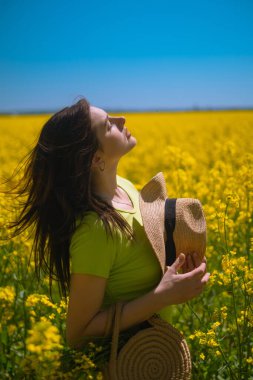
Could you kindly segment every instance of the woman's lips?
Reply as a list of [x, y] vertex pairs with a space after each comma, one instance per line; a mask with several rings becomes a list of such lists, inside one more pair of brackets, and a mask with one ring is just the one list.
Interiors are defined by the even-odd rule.
[[131, 134], [126, 128], [126, 136], [128, 139], [131, 135]]

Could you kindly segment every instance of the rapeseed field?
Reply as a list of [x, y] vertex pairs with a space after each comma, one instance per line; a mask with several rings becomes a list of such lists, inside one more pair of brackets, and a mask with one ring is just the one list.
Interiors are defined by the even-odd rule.
[[[207, 249], [206, 254], [210, 279], [204, 291], [198, 298], [172, 308], [171, 321], [185, 336], [191, 352], [193, 367], [192, 379], [253, 379], [253, 227], [253, 111], [202, 111], [198, 112], [158, 113], [125, 113], [127, 128], [137, 140], [137, 145], [120, 162], [117, 173], [133, 182], [138, 190], [157, 173], [162, 171], [166, 180], [168, 196], [175, 198], [185, 197], [198, 198], [203, 205], [207, 223]], [[55, 285], [54, 300], [49, 298], [48, 279], [44, 277], [42, 283], [37, 283], [34, 274], [33, 262], [28, 262], [32, 244], [32, 239], [28, 232], [9, 240], [1, 240], [0, 253], [0, 379], [101, 379], [101, 373], [96, 369], [95, 358], [102, 348], [91, 343], [82, 353], [68, 348], [65, 338], [65, 321], [68, 303], [59, 298]], [[10, 177], [22, 158], [34, 145], [43, 125], [51, 115], [22, 115], [18, 116], [0, 116], [0, 180]], [[7, 222], [13, 220], [16, 211], [11, 209], [15, 201], [0, 193], [0, 239], [8, 236]], [[15, 178], [20, 177], [22, 171]]]

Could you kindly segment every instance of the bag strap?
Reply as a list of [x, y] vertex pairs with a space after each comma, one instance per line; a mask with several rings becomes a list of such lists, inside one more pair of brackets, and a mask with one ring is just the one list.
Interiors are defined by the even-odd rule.
[[110, 354], [109, 365], [110, 380], [117, 380], [116, 368], [117, 362], [118, 339], [119, 335], [119, 330], [122, 311], [124, 304], [123, 302], [119, 302], [113, 305], [114, 314], [112, 318], [113, 326], [112, 342]]
[[176, 202], [177, 198], [167, 198], [165, 201], [165, 226], [167, 237], [166, 244], [165, 242], [166, 256], [166, 266], [171, 266], [174, 262], [176, 259], [176, 251], [175, 244], [173, 238], [173, 233], [175, 228], [176, 206]]
[[115, 315], [115, 304], [111, 304], [107, 310], [107, 321], [106, 323], [104, 337], [108, 337], [111, 334], [112, 330], [112, 325], [114, 321]]

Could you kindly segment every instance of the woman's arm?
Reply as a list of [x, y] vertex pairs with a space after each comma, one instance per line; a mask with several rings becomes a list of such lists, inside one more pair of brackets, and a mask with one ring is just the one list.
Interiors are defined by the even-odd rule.
[[[166, 306], [185, 302], [199, 295], [202, 291], [209, 278], [209, 273], [206, 273], [206, 260], [203, 260], [201, 264], [189, 272], [177, 275], [177, 271], [184, 265], [185, 255], [181, 254], [172, 266], [168, 268], [162, 279], [156, 288], [142, 296], [126, 303], [123, 309], [120, 326], [120, 331], [124, 330], [147, 319], [153, 314]], [[108, 310], [100, 311], [107, 280], [104, 278], [91, 275], [79, 274], [72, 274], [71, 281], [71, 285], [67, 318], [66, 336], [68, 344], [73, 348], [80, 348], [87, 337], [94, 336], [104, 336], [108, 314]]]

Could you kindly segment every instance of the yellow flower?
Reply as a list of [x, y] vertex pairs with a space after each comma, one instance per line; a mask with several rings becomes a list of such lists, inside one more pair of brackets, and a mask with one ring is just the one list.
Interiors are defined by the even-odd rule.
[[53, 326], [50, 321], [40, 320], [39, 322], [35, 323], [32, 327], [28, 332], [28, 338], [26, 339], [27, 349], [32, 352], [38, 353], [42, 353], [42, 355], [45, 351], [56, 350], [60, 349], [63, 347], [61, 343], [61, 338], [58, 331], [57, 327]]
[[4, 287], [0, 287], [0, 302], [5, 302], [12, 303], [14, 301], [15, 297], [15, 288], [12, 286], [6, 286]]
[[17, 329], [17, 326], [12, 324], [11, 324], [7, 326], [8, 332], [10, 335], [14, 333]]
[[199, 331], [195, 331], [195, 336], [198, 337], [202, 337], [206, 335], [203, 333], [204, 332], [197, 330]]
[[46, 306], [48, 306], [54, 308], [54, 309], [58, 307], [52, 303], [48, 298], [46, 295], [40, 294], [31, 294], [33, 295], [29, 295], [26, 300], [26, 306], [28, 307], [32, 307], [39, 303], [43, 304]]
[[199, 355], [200, 359], [204, 360], [205, 358], [205, 357], [204, 353], [202, 353]]
[[209, 345], [207, 346], [213, 347], [217, 347], [218, 345], [218, 344], [213, 338], [209, 340], [208, 340], [207, 344]]
[[218, 322], [213, 323], [211, 327], [213, 329], [215, 329], [221, 325], [221, 323], [217, 321]]

